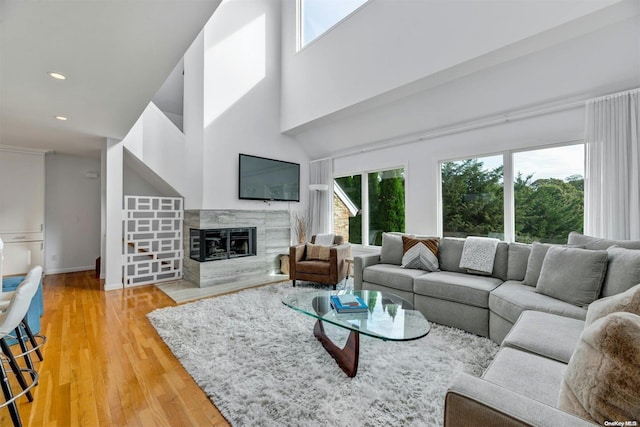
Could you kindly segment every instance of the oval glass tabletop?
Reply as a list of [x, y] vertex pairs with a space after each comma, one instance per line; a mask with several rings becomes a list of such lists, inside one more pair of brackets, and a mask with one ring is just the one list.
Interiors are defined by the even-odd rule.
[[[430, 326], [426, 318], [408, 302], [397, 295], [371, 290], [351, 291], [319, 291], [303, 292], [283, 296], [282, 303], [293, 309], [320, 320], [366, 335], [384, 340], [399, 341], [405, 341], [417, 339], [429, 334]], [[367, 306], [367, 311], [359, 313], [338, 313], [333, 307], [331, 301], [331, 295], [345, 295], [350, 294], [359, 296]]]

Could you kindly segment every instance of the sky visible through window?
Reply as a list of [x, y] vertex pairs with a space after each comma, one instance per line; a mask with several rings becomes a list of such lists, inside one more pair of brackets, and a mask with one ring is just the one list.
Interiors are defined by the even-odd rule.
[[321, 35], [358, 8], [368, 0], [301, 0], [301, 6], [302, 31], [301, 38], [301, 48]]
[[[514, 153], [514, 177], [520, 171], [525, 177], [532, 174], [532, 180], [551, 178], [561, 179], [564, 180], [568, 177], [576, 175], [584, 176], [584, 145], [581, 144], [567, 146], [557, 147], [520, 152]], [[497, 156], [483, 157], [479, 159], [483, 162], [483, 170], [489, 170], [502, 165], [502, 155]]]

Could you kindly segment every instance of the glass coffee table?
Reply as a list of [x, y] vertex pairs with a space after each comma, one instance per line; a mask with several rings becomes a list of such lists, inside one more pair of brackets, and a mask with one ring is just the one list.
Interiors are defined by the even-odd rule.
[[[317, 319], [314, 329], [314, 335], [321, 343], [326, 350], [349, 377], [353, 377], [357, 374], [359, 355], [359, 335], [362, 334], [387, 341], [407, 341], [421, 338], [429, 334], [430, 326], [426, 318], [408, 302], [397, 295], [370, 290], [360, 291], [316, 291], [297, 293], [284, 296], [282, 300], [283, 304], [299, 312]], [[337, 313], [330, 303], [331, 295], [351, 294], [359, 296], [368, 305], [368, 310], [363, 313]], [[344, 348], [337, 347], [326, 334], [324, 328], [324, 322], [349, 330], [350, 333]]]

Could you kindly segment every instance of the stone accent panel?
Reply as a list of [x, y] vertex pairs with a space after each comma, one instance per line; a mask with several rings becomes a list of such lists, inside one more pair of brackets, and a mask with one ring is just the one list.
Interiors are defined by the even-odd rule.
[[[184, 210], [184, 279], [201, 287], [213, 286], [256, 277], [263, 277], [279, 273], [280, 269], [279, 254], [288, 253], [291, 239], [291, 232], [289, 212], [285, 210], [263, 210], [259, 211], [249, 210]], [[257, 256], [253, 256], [205, 262], [199, 262], [189, 258], [189, 229], [194, 228], [200, 229], [221, 228], [231, 228], [233, 227], [256, 227]]]

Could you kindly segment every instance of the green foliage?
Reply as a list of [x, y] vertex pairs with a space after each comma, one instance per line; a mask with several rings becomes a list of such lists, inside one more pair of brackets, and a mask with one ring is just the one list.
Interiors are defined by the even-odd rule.
[[483, 170], [483, 163], [473, 158], [465, 161], [444, 163], [442, 169], [442, 188], [443, 226], [444, 236], [462, 237], [471, 235], [476, 236], [502, 235], [504, 227], [504, 214], [502, 173], [502, 165], [492, 170]]
[[403, 169], [397, 169], [388, 171], [368, 173], [369, 189], [369, 217], [370, 223], [369, 228], [373, 241], [370, 241], [371, 244], [382, 245], [382, 232], [390, 231], [405, 232], [405, 199]]
[[[369, 173], [367, 176], [368, 184], [370, 231], [373, 236], [372, 244], [381, 245], [382, 231], [405, 231], [404, 180], [403, 169], [386, 171]], [[336, 181], [349, 197], [358, 207], [362, 208], [361, 175], [336, 178]], [[349, 242], [354, 243], [362, 243], [362, 218], [360, 214], [349, 219]]]
[[[443, 226], [445, 236], [491, 235], [501, 237], [503, 230], [503, 217], [504, 213], [503, 200], [502, 166], [491, 170], [483, 170], [483, 163], [474, 158], [466, 161], [445, 163], [442, 168]], [[529, 243], [533, 241], [564, 243], [570, 231], [582, 231], [583, 221], [584, 179], [580, 176], [570, 176], [565, 181], [551, 178], [532, 181], [532, 175], [525, 176], [518, 172], [514, 184], [516, 241]]]
[[565, 243], [570, 231], [582, 231], [583, 221], [584, 179], [579, 176], [568, 177], [566, 181], [551, 178], [538, 180], [531, 182], [532, 176], [524, 177], [518, 173], [515, 183], [515, 223], [516, 241], [530, 243], [534, 241], [539, 241], [553, 243]]

